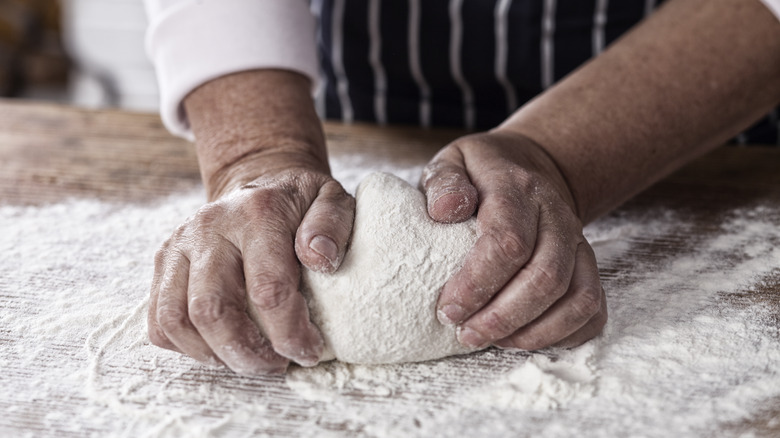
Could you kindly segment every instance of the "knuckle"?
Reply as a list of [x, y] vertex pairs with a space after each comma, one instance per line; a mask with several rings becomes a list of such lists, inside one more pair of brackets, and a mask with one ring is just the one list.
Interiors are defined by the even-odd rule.
[[178, 332], [188, 325], [189, 319], [187, 314], [178, 309], [168, 305], [163, 305], [158, 308], [157, 315], [157, 322], [164, 333], [173, 334]]
[[182, 246], [187, 248], [194, 241], [198, 240], [203, 236], [210, 236], [214, 234], [214, 230], [219, 228], [226, 218], [226, 207], [220, 202], [213, 202], [204, 205], [194, 214], [186, 219], [174, 232], [162, 249], [168, 252]]
[[573, 240], [579, 243], [585, 240], [582, 234], [583, 226], [581, 219], [576, 214], [569, 205], [562, 201], [560, 204], [561, 211], [558, 216], [562, 218], [563, 227], [568, 230], [574, 230], [577, 234], [572, 236], [572, 240]]
[[180, 241], [187, 233], [191, 223], [195, 220], [195, 215], [187, 218], [184, 222], [175, 229], [168, 241], [169, 242], [173, 242]]
[[603, 330], [606, 325], [608, 319], [606, 311], [603, 311], [598, 313], [591, 319], [580, 329], [574, 334], [556, 344], [556, 346], [564, 348], [574, 348], [598, 336]]
[[498, 240], [498, 246], [504, 258], [513, 263], [520, 263], [524, 262], [528, 254], [528, 247], [524, 243], [519, 233], [513, 230], [510, 230], [503, 233]]
[[282, 307], [292, 296], [290, 289], [289, 284], [280, 280], [267, 280], [258, 284], [255, 289], [255, 292], [250, 294], [250, 300], [252, 305], [260, 312], [271, 312]]
[[538, 266], [532, 270], [530, 280], [531, 290], [535, 298], [540, 300], [550, 296], [559, 297], [564, 294], [568, 286], [568, 278], [567, 273], [561, 263], [554, 263], [551, 269]]
[[222, 221], [226, 213], [226, 207], [219, 202], [212, 202], [201, 207], [195, 215], [188, 225], [198, 231], [202, 231], [207, 229], [211, 229]]
[[155, 268], [159, 269], [163, 266], [168, 253], [171, 242], [168, 238], [155, 253], [154, 260]]
[[228, 309], [223, 300], [214, 294], [196, 298], [190, 300], [189, 307], [189, 318], [196, 327], [211, 327], [223, 320], [228, 312]]
[[422, 183], [423, 187], [427, 187], [438, 175], [441, 171], [444, 163], [438, 160], [439, 156], [437, 156], [423, 168], [422, 177]]
[[518, 266], [523, 264], [527, 259], [530, 252], [529, 248], [518, 231], [510, 229], [499, 231], [491, 231], [486, 234], [492, 239], [492, 244], [494, 255], [500, 263], [512, 266]]
[[523, 167], [515, 167], [509, 180], [511, 183], [511, 187], [519, 193], [522, 193], [531, 198], [538, 200], [546, 191], [546, 184], [545, 179], [536, 172]]
[[443, 188], [456, 186], [462, 183], [464, 177], [460, 168], [452, 162], [442, 157], [437, 157], [424, 168], [421, 181], [423, 188], [429, 191], [434, 191], [442, 192]]
[[509, 315], [503, 315], [496, 311], [490, 311], [482, 322], [483, 326], [483, 333], [492, 339], [500, 339], [505, 337], [517, 330], [516, 323]]
[[591, 287], [587, 287], [578, 295], [577, 299], [573, 300], [572, 305], [573, 314], [575, 315], [575, 319], [579, 321], [588, 321], [601, 310], [601, 291]]
[[453, 297], [454, 301], [462, 307], [475, 311], [482, 307], [492, 298], [499, 286], [494, 284], [488, 285], [479, 283], [479, 279], [472, 275], [463, 275], [458, 278], [459, 284]]

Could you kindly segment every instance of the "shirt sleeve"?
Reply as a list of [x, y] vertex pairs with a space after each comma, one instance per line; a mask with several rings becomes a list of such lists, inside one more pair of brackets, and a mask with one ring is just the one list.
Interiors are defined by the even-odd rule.
[[271, 68], [292, 70], [308, 76], [315, 88], [319, 73], [315, 41], [315, 22], [306, 0], [144, 0], [149, 22], [146, 38], [147, 52], [155, 68], [160, 91], [160, 113], [164, 124], [173, 134], [193, 140], [193, 136], [182, 103], [183, 99], [197, 87], [219, 76], [252, 69]]
[[779, 20], [780, 20], [780, 0], [761, 0]]

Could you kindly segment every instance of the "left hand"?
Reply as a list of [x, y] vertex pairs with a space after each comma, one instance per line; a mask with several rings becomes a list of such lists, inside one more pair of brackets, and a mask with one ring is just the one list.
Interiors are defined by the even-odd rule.
[[484, 347], [491, 344], [504, 348], [534, 350], [550, 346], [574, 347], [590, 339], [600, 332], [607, 320], [606, 300], [600, 281], [594, 252], [582, 234], [582, 223], [576, 213], [575, 201], [564, 177], [551, 157], [541, 146], [519, 134], [496, 130], [460, 138], [442, 149], [425, 168], [421, 183], [428, 200], [428, 212], [435, 221], [450, 223], [466, 220], [477, 211], [478, 240], [468, 254], [461, 269], [444, 285], [439, 298], [437, 314], [441, 323], [458, 325], [458, 340], [467, 347]]

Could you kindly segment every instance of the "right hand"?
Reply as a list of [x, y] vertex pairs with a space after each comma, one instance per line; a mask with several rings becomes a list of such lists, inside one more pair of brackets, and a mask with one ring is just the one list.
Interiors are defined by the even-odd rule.
[[[325, 170], [310, 167], [276, 166], [282, 170], [268, 173], [224, 194], [201, 208], [172, 234], [156, 255], [148, 318], [149, 337], [153, 344], [186, 354], [204, 363], [215, 365], [222, 363], [238, 373], [246, 375], [285, 372], [290, 359], [307, 367], [319, 363], [324, 343], [320, 333], [310, 320], [306, 301], [299, 291], [300, 263], [315, 271], [334, 272], [344, 256], [354, 217], [354, 200], [330, 175], [325, 164]], [[253, 306], [260, 320], [264, 337], [248, 315], [248, 306]]]

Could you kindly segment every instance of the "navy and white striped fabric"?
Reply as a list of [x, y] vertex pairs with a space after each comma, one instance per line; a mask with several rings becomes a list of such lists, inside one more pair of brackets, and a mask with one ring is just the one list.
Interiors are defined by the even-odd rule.
[[[650, 13], [661, 0], [312, 0], [311, 8], [319, 23], [318, 43], [323, 82], [317, 97], [318, 110], [324, 118], [430, 126], [454, 126], [480, 130], [495, 127], [518, 107], [595, 55]], [[775, 110], [749, 130], [736, 138], [739, 143], [780, 144], [780, 111]]]

